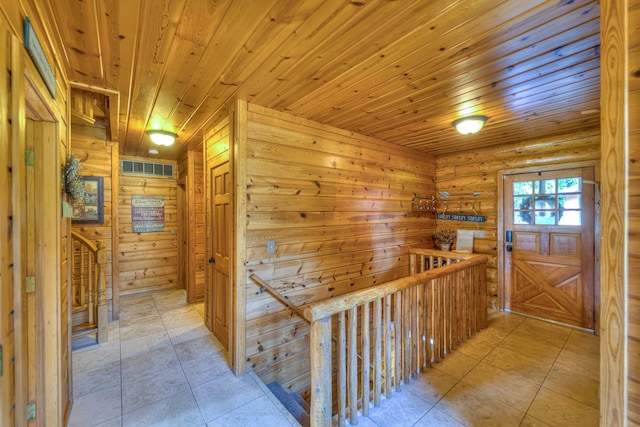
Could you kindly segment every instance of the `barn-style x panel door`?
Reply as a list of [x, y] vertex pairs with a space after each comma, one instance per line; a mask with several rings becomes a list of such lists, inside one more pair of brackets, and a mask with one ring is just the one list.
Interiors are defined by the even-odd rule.
[[594, 329], [594, 247], [593, 168], [574, 169], [511, 175], [506, 176], [504, 182], [504, 215], [505, 233], [506, 289], [508, 296], [505, 300], [506, 309], [589, 329]]

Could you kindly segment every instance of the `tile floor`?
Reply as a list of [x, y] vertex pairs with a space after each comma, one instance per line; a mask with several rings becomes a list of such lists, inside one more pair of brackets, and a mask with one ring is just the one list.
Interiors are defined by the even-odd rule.
[[[234, 426], [286, 427], [298, 424], [252, 372], [238, 378], [232, 375], [226, 364], [226, 355], [220, 344], [203, 325], [202, 304], [186, 305], [184, 291], [169, 291], [156, 294], [121, 300], [121, 320], [110, 325], [109, 343], [74, 351], [73, 360], [75, 401], [69, 425], [85, 427], [100, 426]], [[540, 321], [502, 312], [491, 312], [489, 327], [470, 339], [440, 362], [370, 412], [369, 416], [360, 418], [357, 426], [524, 426], [531, 427], [554, 426], [599, 426], [599, 338], [583, 332]]]
[[225, 349], [203, 324], [203, 304], [187, 305], [184, 291], [176, 290], [132, 298], [121, 299], [121, 320], [110, 324], [109, 342], [73, 351], [73, 385], [74, 401], [69, 427], [168, 426], [263, 426], [297, 426], [297, 422], [252, 372], [236, 378], [228, 368]]

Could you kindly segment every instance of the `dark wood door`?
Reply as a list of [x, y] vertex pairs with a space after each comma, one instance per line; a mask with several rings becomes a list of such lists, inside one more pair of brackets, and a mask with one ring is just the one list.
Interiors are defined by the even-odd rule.
[[574, 169], [512, 175], [506, 176], [504, 181], [505, 249], [507, 297], [505, 301], [506, 308], [512, 311], [589, 329], [594, 329], [594, 195], [593, 168]]
[[214, 254], [210, 260], [212, 282], [211, 317], [213, 321], [213, 332], [223, 345], [228, 349], [229, 341], [229, 330], [232, 312], [232, 290], [231, 271], [232, 235], [231, 184], [231, 178], [229, 162], [227, 161], [212, 168], [210, 172], [211, 181], [210, 186], [212, 204], [211, 209], [212, 215], [211, 240], [212, 246], [210, 254]]

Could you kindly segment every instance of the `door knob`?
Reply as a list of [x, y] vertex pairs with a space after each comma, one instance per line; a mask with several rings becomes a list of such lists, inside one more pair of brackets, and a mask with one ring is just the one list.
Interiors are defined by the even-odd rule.
[[209, 264], [214, 264], [215, 262], [215, 258], [213, 257], [211, 257], [208, 261]]
[[508, 252], [512, 252], [513, 248], [512, 249], [512, 245], [507, 245], [506, 247], [506, 251]]

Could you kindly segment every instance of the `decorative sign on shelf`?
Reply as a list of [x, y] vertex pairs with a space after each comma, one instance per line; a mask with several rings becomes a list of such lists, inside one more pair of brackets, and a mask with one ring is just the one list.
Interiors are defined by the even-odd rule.
[[25, 17], [24, 28], [24, 46], [32, 59], [48, 90], [53, 98], [56, 99], [56, 78], [34, 30], [28, 17]]
[[132, 228], [133, 232], [159, 232], [164, 231], [164, 196], [150, 196], [132, 195]]
[[446, 220], [462, 221], [471, 222], [485, 222], [486, 216], [474, 215], [452, 214], [437, 214], [437, 219]]

